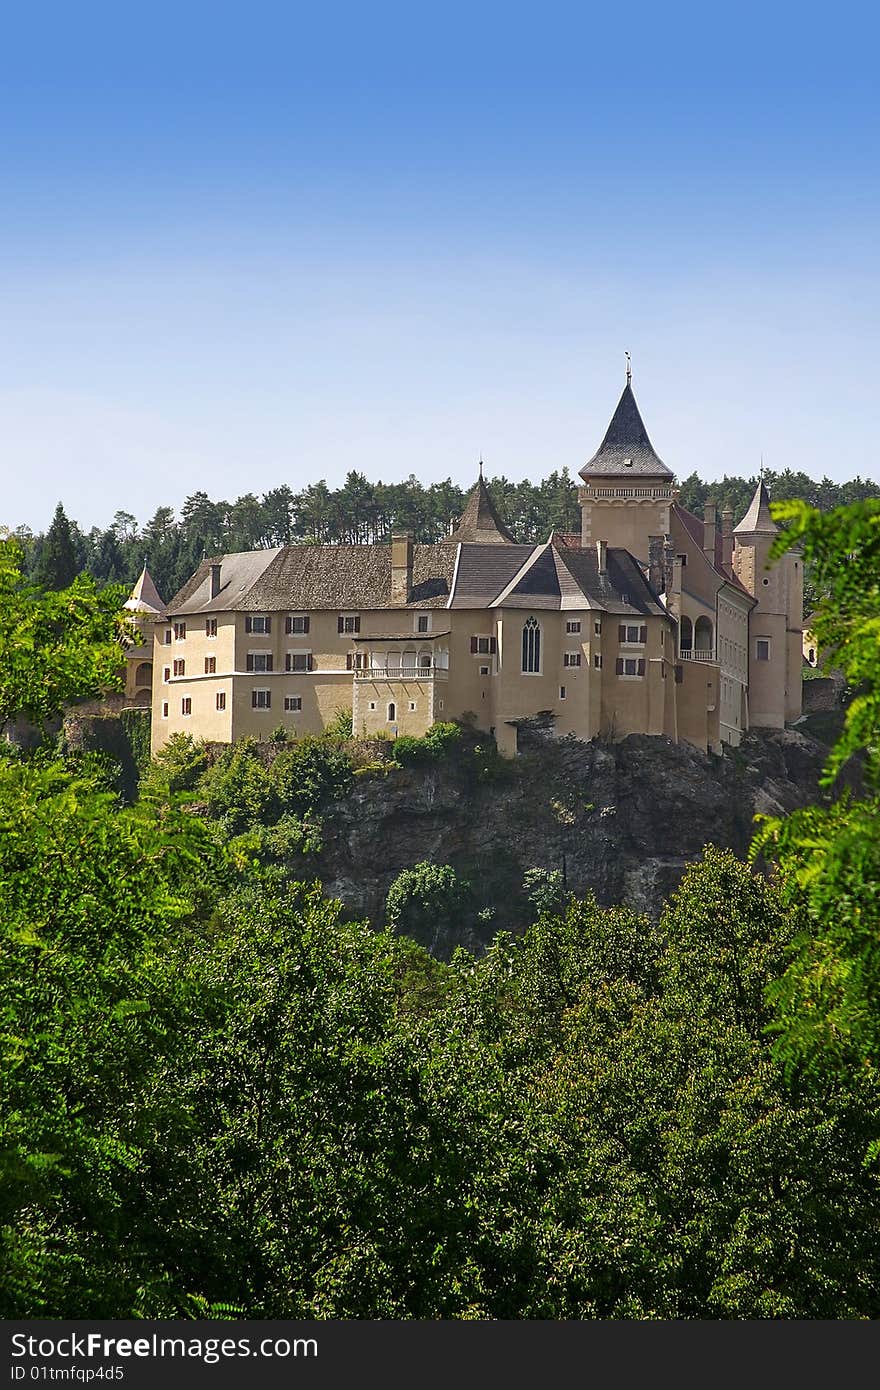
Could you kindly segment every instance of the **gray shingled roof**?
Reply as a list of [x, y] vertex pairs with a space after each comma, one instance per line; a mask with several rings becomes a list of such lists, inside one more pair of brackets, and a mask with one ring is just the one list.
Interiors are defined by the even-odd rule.
[[536, 549], [532, 545], [462, 544], [460, 552], [460, 558], [451, 607], [455, 609], [487, 606], [513, 579]]
[[672, 478], [673, 474], [654, 451], [634, 397], [631, 384], [627, 382], [599, 449], [589, 462], [579, 471], [583, 479], [597, 475], [631, 476], [635, 475]]
[[770, 501], [769, 494], [762, 479], [758, 484], [750, 506], [742, 520], [734, 529], [734, 534], [743, 533], [776, 534], [779, 529], [773, 520], [770, 511]]
[[606, 553], [606, 571], [599, 574], [596, 546], [577, 549], [548, 544], [534, 548], [526, 568], [521, 570], [509, 592], [500, 590], [493, 606], [503, 608], [556, 610], [588, 607], [616, 614], [649, 614], [666, 616], [666, 612], [634, 558], [625, 549], [609, 548]]
[[[391, 601], [391, 547], [387, 545], [295, 546], [231, 554], [207, 559], [167, 606], [169, 615], [234, 611], [266, 612], [285, 610], [381, 609], [399, 606]], [[447, 542], [433, 545], [419, 544], [413, 546], [413, 583], [408, 606], [415, 608], [445, 608], [450, 592], [457, 548]], [[215, 599], [210, 599], [210, 566], [219, 563], [221, 587]]]
[[450, 541], [486, 544], [515, 544], [515, 538], [500, 519], [484, 481], [481, 470], [478, 481], [469, 496], [464, 512], [456, 529], [451, 533]]

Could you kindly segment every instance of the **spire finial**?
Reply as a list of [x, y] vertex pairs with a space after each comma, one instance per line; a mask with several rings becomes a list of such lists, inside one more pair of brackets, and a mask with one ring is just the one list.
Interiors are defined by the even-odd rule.
[[626, 379], [627, 385], [631, 385], [632, 377], [631, 355], [629, 351], [625, 351], [626, 365]]
[[480, 453], [479, 464], [479, 476], [481, 480], [483, 477], [483, 464], [482, 453]]

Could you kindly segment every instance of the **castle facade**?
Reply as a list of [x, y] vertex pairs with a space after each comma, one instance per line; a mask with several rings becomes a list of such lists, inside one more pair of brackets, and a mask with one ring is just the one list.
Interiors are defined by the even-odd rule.
[[[207, 558], [165, 608], [152, 614], [152, 748], [157, 751], [175, 731], [222, 743], [248, 735], [265, 738], [281, 725], [296, 734], [318, 733], [341, 712], [351, 708], [355, 735], [422, 734], [437, 720], [464, 719], [493, 734], [502, 753], [516, 753], [518, 722], [540, 715], [561, 735], [622, 737], [630, 733], [661, 734], [713, 752], [738, 741], [749, 726], [781, 727], [801, 715], [803, 560], [794, 550], [768, 569], [767, 557], [776, 532], [763, 482], [740, 522], [708, 505], [701, 519], [676, 503], [671, 472], [653, 450], [628, 380], [601, 445], [580, 473], [581, 534], [553, 534], [542, 545], [518, 545], [500, 520], [481, 474], [455, 531], [441, 544], [418, 544], [402, 533], [385, 545], [292, 546]], [[146, 679], [142, 652], [138, 680]]]

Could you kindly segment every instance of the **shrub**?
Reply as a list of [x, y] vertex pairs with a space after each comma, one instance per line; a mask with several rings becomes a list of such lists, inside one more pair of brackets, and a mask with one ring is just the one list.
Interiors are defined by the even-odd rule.
[[386, 916], [388, 927], [395, 932], [410, 936], [429, 949], [437, 949], [445, 938], [458, 934], [462, 917], [469, 913], [471, 902], [470, 884], [458, 877], [451, 865], [439, 865], [424, 861], [400, 873], [390, 887], [386, 901]]
[[346, 751], [336, 741], [323, 737], [307, 736], [281, 751], [269, 770], [269, 780], [279, 808], [305, 814], [316, 811], [327, 804], [344, 796], [352, 785], [353, 771], [351, 759]]
[[275, 790], [260, 757], [256, 740], [246, 738], [225, 749], [215, 763], [202, 777], [199, 789], [203, 795], [210, 817], [219, 819], [223, 817], [231, 832], [240, 831], [251, 825], [272, 819], [277, 811]]

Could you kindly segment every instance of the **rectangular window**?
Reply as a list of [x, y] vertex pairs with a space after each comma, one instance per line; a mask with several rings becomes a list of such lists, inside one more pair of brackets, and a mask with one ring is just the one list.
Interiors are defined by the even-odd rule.
[[215, 618], [206, 618], [206, 636], [209, 638], [216, 638], [218, 629], [218, 620]]
[[756, 641], [756, 660], [761, 661], [769, 661], [770, 649], [770, 643], [769, 639], [758, 638]]
[[358, 634], [360, 631], [360, 616], [355, 614], [340, 614], [338, 618], [338, 634]]
[[681, 553], [677, 554], [675, 558], [681, 562], [682, 568], [686, 567], [688, 562], [687, 554]]
[[309, 633], [310, 627], [310, 619], [309, 615], [301, 614], [303, 615], [291, 614], [286, 619], [285, 630], [287, 635], [296, 634], [305, 634]]
[[417, 705], [415, 701], [409, 701], [409, 712], [416, 712]]
[[430, 615], [424, 614], [418, 614], [416, 620], [416, 632], [422, 634], [430, 632]]
[[212, 656], [205, 658], [205, 674], [212, 674], [216, 673], [216, 658]]
[[491, 636], [472, 636], [470, 640], [470, 648], [471, 654], [484, 655], [488, 655], [495, 654], [497, 645], [496, 638]]
[[172, 638], [172, 632], [171, 628], [164, 629], [163, 638], [163, 643], [166, 645], [171, 644]]
[[602, 669], [602, 654], [594, 654], [594, 669]]
[[269, 689], [252, 689], [252, 709], [269, 709], [271, 706], [271, 693]]
[[163, 682], [168, 683], [171, 677], [171, 668], [167, 666], [163, 668]]
[[597, 636], [601, 635], [602, 630], [602, 626], [601, 621], [594, 621], [594, 632]]
[[581, 631], [581, 624], [580, 620], [566, 620], [566, 634], [579, 634]]
[[346, 670], [360, 670], [366, 668], [366, 653], [353, 653], [349, 652], [346, 656]]
[[624, 624], [620, 624], [618, 628], [618, 639], [621, 644], [634, 645], [644, 645], [647, 640], [647, 625]]
[[173, 662], [173, 675], [177, 677], [185, 675], [185, 661], [182, 659], [175, 659]]
[[479, 669], [480, 676], [490, 676], [490, 667], [485, 665], [481, 665]]
[[271, 653], [261, 652], [249, 652], [246, 658], [246, 670], [249, 672], [258, 672], [263, 673], [273, 671], [273, 659]]
[[302, 709], [302, 697], [298, 696], [284, 696], [284, 708], [285, 712], [300, 712]]
[[559, 689], [560, 700], [564, 700], [566, 697], [566, 688], [563, 684]]
[[185, 621], [174, 622], [174, 636], [175, 640], [183, 640], [186, 636], [186, 625]]
[[580, 667], [581, 663], [581, 653], [577, 652], [565, 652], [563, 658], [564, 667]]
[[369, 707], [370, 711], [375, 711], [377, 706], [375, 701], [369, 701]]
[[181, 712], [183, 716], [187, 716], [191, 715], [192, 709], [192, 702], [191, 697], [183, 697], [181, 703]]
[[224, 711], [226, 707], [226, 692], [218, 692], [216, 696], [215, 705], [217, 711]]
[[313, 659], [311, 654], [307, 653], [303, 653], [287, 652], [285, 660], [285, 668], [287, 672], [307, 672], [313, 670]]
[[634, 677], [643, 677], [645, 673], [645, 660], [640, 658], [617, 658], [616, 671], [617, 676]]
[[169, 712], [169, 706], [168, 702], [162, 702], [162, 718], [168, 718]]
[[271, 631], [271, 617], [267, 615], [250, 614], [245, 617], [245, 633], [262, 634], [269, 634]]

